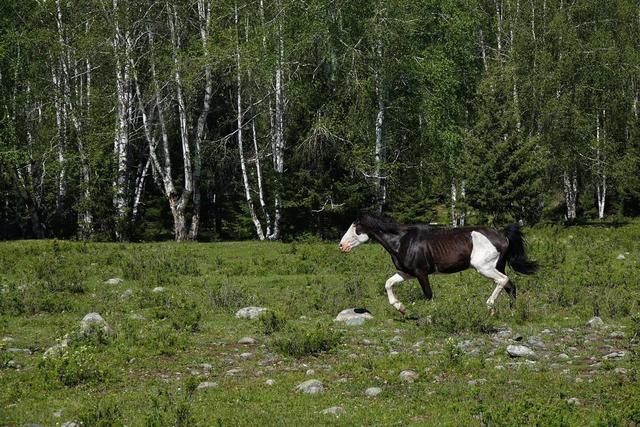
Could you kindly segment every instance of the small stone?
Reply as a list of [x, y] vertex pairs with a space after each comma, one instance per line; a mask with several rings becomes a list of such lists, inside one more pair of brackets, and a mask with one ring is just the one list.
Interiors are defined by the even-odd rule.
[[61, 409], [52, 413], [53, 417], [58, 418], [60, 418], [62, 416], [62, 412], [63, 410]]
[[614, 369], [614, 372], [618, 374], [627, 374], [627, 369], [622, 367], [619, 367]]
[[165, 288], [161, 286], [159, 286], [152, 289], [153, 294], [154, 293], [160, 293], [165, 291]]
[[553, 331], [549, 329], [545, 329], [541, 331], [541, 334], [546, 334], [544, 335], [551, 334], [553, 333]]
[[216, 388], [218, 387], [218, 384], [215, 382], [211, 382], [208, 381], [200, 383], [197, 387], [197, 390], [201, 390], [205, 389]]
[[566, 360], [570, 359], [570, 356], [564, 353], [562, 353], [558, 355], [558, 358], [562, 360]]
[[606, 360], [622, 358], [626, 355], [626, 351], [615, 351], [604, 356], [603, 358]]
[[395, 335], [390, 341], [391, 344], [397, 344], [401, 342], [402, 341], [402, 337], [399, 335]]
[[333, 415], [337, 417], [345, 413], [345, 411], [343, 407], [339, 406], [334, 406], [329, 408], [328, 408], [321, 411], [322, 414], [327, 415]]
[[14, 341], [14, 338], [13, 338], [9, 336], [6, 336], [2, 338], [2, 342], [10, 342]]
[[398, 351], [390, 351], [389, 354], [391, 356], [396, 356], [400, 354]]
[[361, 342], [362, 345], [364, 345], [368, 346], [373, 344], [373, 342], [367, 339], [363, 339]]
[[275, 381], [272, 379], [267, 379], [265, 382], [266, 385], [271, 386], [275, 385]]
[[578, 406], [582, 403], [576, 398], [575, 397], [567, 399], [567, 404], [572, 405]]
[[60, 426], [63, 427], [80, 427], [80, 424], [74, 421], [67, 421]]
[[315, 375], [315, 370], [313, 369], [308, 369], [305, 374], [308, 376], [312, 376]]
[[6, 351], [12, 353], [24, 353], [28, 355], [31, 355], [32, 353], [30, 349], [12, 348], [7, 348]]
[[124, 280], [120, 278], [116, 277], [112, 278], [111, 278], [105, 281], [104, 284], [111, 285], [117, 285], [123, 282]]
[[473, 386], [481, 384], [485, 384], [487, 380], [483, 378], [479, 378], [481, 379], [474, 380], [470, 380], [466, 383], [468, 383], [468, 385]]
[[382, 393], [382, 389], [378, 387], [370, 387], [365, 390], [365, 395], [369, 397], [374, 397]]
[[400, 378], [403, 382], [412, 383], [418, 379], [419, 378], [419, 374], [414, 371], [410, 370], [405, 370], [401, 372], [399, 376]]
[[245, 359], [245, 360], [253, 357], [253, 354], [249, 352], [245, 352], [245, 353], [240, 354], [240, 358]]
[[48, 348], [43, 354], [43, 358], [54, 357], [58, 356], [65, 352], [69, 344], [69, 340], [70, 339], [66, 338], [53, 346]]
[[625, 333], [620, 331], [614, 331], [616, 332], [612, 332], [609, 336], [610, 338], [619, 339], [623, 338], [625, 337]]
[[301, 392], [305, 394], [318, 394], [324, 392], [324, 387], [323, 383], [315, 379], [311, 379], [300, 384], [295, 387], [296, 391]]
[[15, 369], [18, 370], [22, 368], [22, 366], [18, 363], [13, 360], [9, 360], [6, 364], [6, 367], [11, 369]]
[[212, 367], [212, 365], [207, 363], [203, 363], [199, 366], [206, 372], [211, 371]]
[[595, 316], [586, 323], [586, 326], [592, 328], [599, 328], [605, 325], [603, 321], [600, 317], [596, 316]]
[[236, 368], [226, 371], [225, 374], [227, 376], [234, 376], [242, 372], [242, 369]]
[[133, 290], [129, 288], [130, 289], [127, 289], [120, 295], [121, 299], [126, 299], [130, 298], [133, 294]]
[[236, 318], [240, 318], [254, 320], [258, 318], [261, 314], [267, 311], [267, 309], [263, 307], [249, 306], [251, 307], [245, 307], [237, 311], [235, 315]]
[[535, 348], [542, 349], [546, 348], [544, 343], [539, 337], [535, 336], [532, 336], [527, 339], [528, 344]]
[[617, 257], [618, 260], [623, 260], [625, 259], [625, 255], [623, 254], [619, 254]]
[[250, 337], [242, 337], [238, 342], [238, 344], [245, 345], [252, 345], [256, 343], [256, 341], [254, 338]]
[[522, 357], [531, 359], [535, 357], [535, 352], [527, 346], [521, 345], [509, 345], [506, 350], [510, 357]]
[[493, 369], [499, 370], [503, 370], [506, 368], [502, 365], [497, 365], [493, 367], [495, 368]]

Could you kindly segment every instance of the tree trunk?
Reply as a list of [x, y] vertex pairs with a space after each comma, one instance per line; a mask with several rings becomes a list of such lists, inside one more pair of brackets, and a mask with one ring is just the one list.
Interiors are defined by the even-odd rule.
[[275, 176], [274, 181], [274, 221], [272, 234], [268, 236], [272, 241], [281, 238], [282, 201], [281, 198], [281, 192], [284, 170], [284, 109], [285, 105], [283, 81], [284, 55], [284, 36], [283, 31], [284, 11], [281, 0], [276, 0], [277, 13], [279, 14], [277, 29], [276, 40], [277, 55], [275, 77], [275, 105], [274, 120], [273, 157]]
[[234, 8], [234, 20], [236, 27], [236, 86], [237, 94], [236, 98], [237, 114], [237, 138], [240, 163], [245, 193], [245, 198], [249, 211], [251, 217], [255, 227], [258, 238], [263, 241], [265, 238], [260, 221], [257, 216], [255, 210], [251, 193], [251, 189], [248, 177], [243, 145], [243, 119], [242, 96], [242, 89], [241, 68], [239, 38], [239, 21], [237, 3]]
[[567, 210], [566, 217], [568, 221], [574, 221], [576, 218], [576, 210], [578, 190], [577, 181], [577, 175], [575, 171], [570, 174], [566, 170], [563, 174], [563, 184], [565, 199]]
[[602, 123], [599, 114], [596, 114], [596, 165], [595, 169], [596, 173], [596, 186], [598, 210], [598, 218], [603, 220], [604, 216], [607, 190], [607, 177], [605, 169], [605, 160], [602, 148], [603, 140], [605, 139], [604, 130], [604, 120], [606, 116], [606, 110], [602, 110]]

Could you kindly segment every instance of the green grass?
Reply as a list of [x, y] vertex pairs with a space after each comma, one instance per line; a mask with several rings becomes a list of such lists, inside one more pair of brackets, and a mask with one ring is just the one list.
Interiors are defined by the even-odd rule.
[[[95, 244], [60, 241], [4, 242], [0, 246], [0, 344], [0, 425], [57, 424], [73, 420], [89, 425], [165, 426], [170, 425], [300, 425], [305, 424], [368, 425], [632, 425], [640, 422], [639, 356], [636, 337], [640, 330], [640, 222], [618, 227], [537, 228], [528, 231], [530, 255], [541, 263], [540, 273], [529, 277], [513, 275], [520, 297], [512, 309], [506, 296], [500, 296], [496, 317], [490, 317], [484, 304], [494, 285], [473, 271], [431, 278], [435, 300], [425, 301], [415, 280], [398, 285], [396, 295], [407, 305], [408, 317], [403, 319], [387, 302], [383, 283], [393, 272], [392, 262], [381, 247], [370, 243], [346, 255], [338, 252], [336, 243], [243, 242], [204, 244]], [[496, 340], [496, 332], [507, 328], [527, 341], [533, 335], [545, 342], [535, 363], [511, 359], [504, 352], [508, 342]], [[376, 317], [362, 326], [349, 327], [332, 322], [336, 314], [347, 307], [366, 307]], [[80, 320], [89, 312], [99, 312], [112, 327], [113, 334], [78, 333]], [[266, 306], [272, 311], [255, 321], [235, 319], [235, 310], [248, 305]], [[295, 386], [312, 377], [325, 383], [325, 392], [317, 397], [295, 393]], [[70, 344], [56, 356], [43, 358], [44, 351], [67, 337]], [[584, 323], [597, 313], [608, 325], [603, 330], [589, 330]], [[413, 384], [402, 383], [398, 374], [407, 368], [421, 375]], [[319, 411], [337, 404], [346, 410], [338, 419]], [[377, 386], [384, 391], [375, 398], [365, 397], [365, 388]], [[607, 360], [603, 356], [619, 349], [627, 352], [623, 358]], [[197, 385], [204, 381], [218, 382], [218, 387], [199, 391]], [[256, 345], [236, 344], [243, 335], [255, 337]], [[459, 344], [469, 340], [477, 352], [466, 354]], [[116, 286], [103, 283], [114, 276], [125, 280]], [[567, 404], [568, 398], [578, 398], [580, 405]]]

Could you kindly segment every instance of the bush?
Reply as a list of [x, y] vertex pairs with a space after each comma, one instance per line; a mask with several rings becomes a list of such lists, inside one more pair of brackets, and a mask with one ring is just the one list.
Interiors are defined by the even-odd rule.
[[294, 327], [290, 326], [286, 328], [273, 339], [273, 346], [280, 353], [297, 358], [314, 355], [324, 352], [329, 351], [337, 346], [341, 340], [341, 334], [324, 325], [316, 325], [309, 328]]
[[85, 383], [94, 383], [101, 382], [105, 377], [105, 372], [98, 368], [95, 356], [87, 345], [69, 348], [58, 356], [43, 359], [40, 368], [44, 370], [45, 375], [52, 375], [63, 384], [70, 387]]
[[259, 319], [262, 326], [262, 333], [266, 335], [270, 335], [283, 329], [287, 324], [287, 319], [282, 315], [271, 310], [269, 310], [260, 315]]

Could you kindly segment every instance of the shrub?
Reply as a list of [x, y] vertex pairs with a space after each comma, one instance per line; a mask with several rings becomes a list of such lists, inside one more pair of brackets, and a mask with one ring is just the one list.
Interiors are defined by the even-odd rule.
[[286, 328], [273, 339], [273, 346], [280, 353], [297, 358], [314, 355], [331, 350], [337, 346], [341, 340], [341, 334], [324, 325], [316, 325], [309, 328], [305, 328], [290, 326]]
[[52, 375], [64, 385], [70, 387], [85, 383], [93, 383], [102, 381], [105, 377], [105, 372], [98, 368], [94, 353], [86, 346], [80, 346], [69, 348], [58, 356], [46, 358], [40, 363], [40, 368], [44, 370], [45, 375]]
[[287, 319], [282, 315], [278, 313], [271, 310], [269, 310], [262, 314], [261, 314], [259, 319], [262, 326], [262, 332], [266, 335], [270, 335], [281, 330], [285, 327], [287, 323]]

